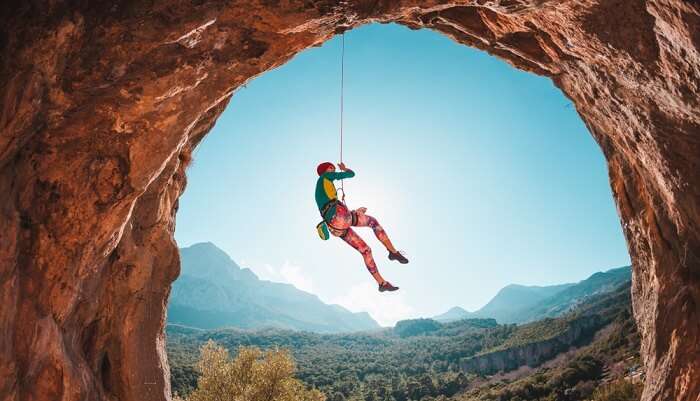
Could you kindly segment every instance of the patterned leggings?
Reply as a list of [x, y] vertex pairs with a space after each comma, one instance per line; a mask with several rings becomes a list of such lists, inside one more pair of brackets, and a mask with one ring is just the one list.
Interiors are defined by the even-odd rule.
[[333, 235], [340, 237], [347, 243], [361, 253], [368, 271], [372, 274], [377, 273], [377, 268], [370, 248], [365, 242], [350, 226], [368, 227], [372, 228], [376, 237], [389, 249], [393, 247], [386, 233], [382, 227], [374, 217], [366, 215], [361, 211], [349, 211], [345, 205], [339, 202], [336, 206], [336, 212], [329, 225], [329, 229]]

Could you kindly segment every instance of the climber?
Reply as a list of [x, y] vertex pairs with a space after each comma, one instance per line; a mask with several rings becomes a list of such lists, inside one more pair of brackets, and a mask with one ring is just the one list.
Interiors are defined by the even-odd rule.
[[354, 177], [355, 173], [346, 167], [342, 161], [338, 166], [342, 172], [335, 172], [335, 166], [329, 162], [325, 162], [318, 165], [317, 170], [319, 177], [316, 184], [315, 199], [323, 220], [317, 227], [322, 238], [327, 240], [328, 236], [325, 227], [335, 236], [339, 237], [363, 255], [366, 267], [379, 285], [379, 292], [394, 291], [399, 289], [384, 279], [379, 273], [369, 247], [364, 241], [350, 226], [356, 226], [363, 227], [367, 226], [373, 229], [375, 235], [388, 251], [388, 258], [404, 264], [408, 263], [407, 258], [396, 250], [383, 229], [375, 218], [365, 214], [365, 207], [350, 211], [344, 203], [338, 199], [334, 180]]

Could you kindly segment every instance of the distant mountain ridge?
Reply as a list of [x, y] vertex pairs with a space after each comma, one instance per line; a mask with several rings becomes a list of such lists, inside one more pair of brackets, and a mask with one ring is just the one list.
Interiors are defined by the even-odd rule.
[[631, 279], [631, 266], [625, 266], [593, 274], [588, 278], [577, 283], [573, 283], [549, 286], [527, 286], [512, 284], [503, 288], [482, 308], [474, 312], [470, 312], [458, 307], [454, 307], [444, 313], [433, 318], [438, 321], [445, 322], [469, 318], [494, 318], [501, 324], [512, 323], [524, 323], [550, 317], [560, 316], [569, 311], [592, 296], [612, 291], [622, 283]]
[[211, 243], [207, 242], [180, 249], [181, 263], [181, 275], [173, 284], [168, 307], [168, 322], [188, 326], [205, 329], [232, 327], [248, 329], [271, 327], [329, 333], [360, 331], [376, 329], [380, 327], [367, 313], [353, 313], [337, 305], [327, 305], [314, 295], [300, 290], [289, 284], [277, 283], [261, 280], [249, 269], [241, 268], [223, 251]]
[[510, 323], [518, 321], [520, 312], [531, 308], [559, 292], [571, 287], [575, 284], [565, 284], [549, 286], [528, 286], [513, 284], [507, 286], [500, 290], [494, 298], [489, 301], [486, 305], [476, 312], [478, 316], [491, 317], [502, 323]]

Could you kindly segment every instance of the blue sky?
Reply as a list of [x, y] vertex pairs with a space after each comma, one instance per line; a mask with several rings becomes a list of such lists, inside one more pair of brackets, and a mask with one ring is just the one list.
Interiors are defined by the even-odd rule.
[[337, 238], [322, 242], [314, 231], [319, 218], [313, 195], [316, 179], [315, 166], [321, 161], [338, 161], [340, 36], [300, 54], [286, 64], [255, 79], [236, 93], [211, 133], [198, 148], [188, 173], [189, 183], [178, 212], [176, 238], [180, 247], [209, 240], [264, 279], [288, 282], [355, 311], [364, 310], [385, 326], [406, 317], [432, 316], [457, 305], [475, 311], [507, 284], [547, 285], [581, 280], [594, 272], [629, 264], [629, 258], [610, 190], [603, 155], [568, 99], [547, 79], [523, 72], [485, 53], [456, 44], [444, 36], [427, 30], [413, 31], [399, 25], [368, 25], [346, 33], [345, 78], [345, 163], [357, 173], [355, 178], [344, 181], [350, 208], [364, 207], [379, 220], [397, 247], [406, 252], [411, 264], [389, 263], [385, 251], [367, 227], [356, 230], [372, 248], [381, 273], [402, 290], [379, 294], [358, 253]]

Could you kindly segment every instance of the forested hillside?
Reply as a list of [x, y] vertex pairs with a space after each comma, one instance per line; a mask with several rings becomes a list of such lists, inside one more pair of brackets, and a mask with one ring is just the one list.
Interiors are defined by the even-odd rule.
[[[631, 317], [629, 299], [629, 282], [614, 292], [593, 297], [572, 312], [558, 319], [548, 319], [524, 326], [498, 325], [493, 319], [470, 319], [441, 324], [428, 318], [400, 322], [395, 328], [365, 333], [343, 334], [321, 334], [273, 329], [256, 331], [224, 330], [205, 331], [170, 325], [167, 330], [169, 353], [174, 391], [186, 393], [196, 385], [196, 373], [193, 368], [200, 345], [211, 339], [233, 351], [243, 345], [253, 345], [263, 348], [280, 347], [290, 349], [298, 364], [298, 379], [323, 391], [331, 401], [351, 400], [427, 400], [452, 397], [456, 400], [481, 399], [509, 400], [507, 394], [524, 393], [535, 380], [537, 392], [518, 396], [523, 400], [533, 400], [569, 389], [570, 396], [575, 386], [584, 386], [566, 400], [576, 401], [589, 394], [589, 388], [611, 374], [613, 368], [622, 362], [622, 371], [637, 362], [639, 345], [635, 327]], [[537, 359], [537, 366], [518, 366], [517, 371], [490, 376], [493, 371], [463, 370], [465, 361], [510, 349], [550, 340], [563, 333], [583, 318], [595, 320], [586, 333], [560, 349], [556, 354]]]

